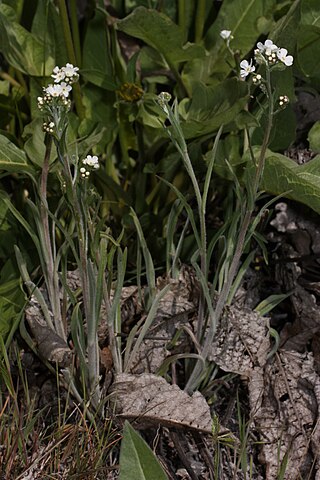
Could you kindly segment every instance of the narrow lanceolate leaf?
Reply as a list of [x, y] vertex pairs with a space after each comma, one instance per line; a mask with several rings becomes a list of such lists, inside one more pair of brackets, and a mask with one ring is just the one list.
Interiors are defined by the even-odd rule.
[[146, 443], [127, 421], [124, 427], [124, 433], [121, 447], [120, 458], [120, 473], [119, 480], [167, 480], [168, 478], [152, 451]]
[[6, 137], [4, 135], [0, 135], [0, 170], [2, 170], [17, 173], [32, 173], [34, 168], [28, 163], [26, 155], [24, 151], [20, 149], [14, 144]]

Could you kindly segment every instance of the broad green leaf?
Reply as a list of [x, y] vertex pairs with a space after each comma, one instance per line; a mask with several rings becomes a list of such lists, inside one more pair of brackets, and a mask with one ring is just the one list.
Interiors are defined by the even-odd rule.
[[[109, 45], [110, 41], [106, 26], [106, 19], [104, 13], [96, 9], [94, 17], [90, 20], [88, 24], [84, 41], [81, 75], [90, 82], [107, 90], [115, 90], [116, 84], [113, 74], [113, 63], [110, 54], [111, 50]], [[103, 1], [98, 2], [103, 8]]]
[[[269, 144], [270, 149], [274, 151], [284, 151], [294, 141], [296, 132], [296, 117], [292, 108], [290, 104], [286, 109], [278, 113], [274, 118]], [[266, 126], [267, 122], [266, 116], [263, 116], [261, 120], [261, 126], [257, 127], [254, 132], [251, 140], [253, 145], [257, 145], [262, 144]], [[281, 94], [285, 94], [282, 91]]]
[[133, 428], [126, 420], [124, 428], [124, 432], [120, 454], [120, 473], [119, 480], [167, 480], [168, 478], [155, 456], [150, 448], [138, 433]]
[[24, 151], [20, 149], [14, 144], [6, 137], [4, 135], [0, 135], [0, 170], [17, 173], [32, 173], [34, 168], [28, 163], [26, 155]]
[[112, 91], [116, 90], [117, 86], [117, 85], [113, 79], [110, 75], [108, 75], [100, 70], [94, 69], [86, 69], [88, 70], [81, 69], [81, 74], [85, 80], [86, 80], [103, 89]]
[[317, 153], [320, 153], [320, 121], [317, 121], [312, 127], [309, 132], [308, 136], [308, 140], [309, 144], [311, 150]]
[[115, 100], [115, 92], [105, 91], [93, 85], [87, 85], [82, 88], [83, 98], [83, 102], [86, 109], [86, 118], [94, 123], [99, 123], [107, 127], [107, 133], [104, 140], [106, 142], [110, 142], [114, 134], [114, 131], [117, 127], [117, 121], [116, 110], [114, 106]]
[[318, 0], [302, 0], [300, 9], [301, 13], [301, 24], [299, 29], [297, 38], [298, 62], [301, 69], [305, 76], [320, 77], [320, 60], [318, 54], [320, 46], [320, 4]]
[[298, 33], [297, 40], [298, 59], [298, 63], [304, 75], [308, 77], [320, 77], [320, 58], [318, 54], [320, 47], [320, 26], [310, 25], [301, 25]]
[[222, 124], [227, 124], [233, 121], [238, 113], [242, 110], [246, 103], [248, 98], [248, 88], [246, 83], [233, 78], [227, 80], [215, 87], [207, 87], [202, 84], [198, 84], [193, 93], [193, 97], [190, 101], [190, 106], [187, 112], [186, 121], [182, 125], [182, 129], [184, 134], [187, 139], [211, 133], [219, 129]]
[[[36, 12], [33, 19], [31, 33], [43, 43], [44, 47], [44, 54], [52, 54], [56, 64], [60, 66], [65, 65], [68, 59], [63, 32], [62, 26], [58, 11], [51, 0], [43, 0], [38, 2]], [[51, 70], [45, 75], [51, 74]]]
[[45, 72], [47, 76], [54, 69], [54, 59], [49, 44], [46, 44], [40, 39], [29, 32], [13, 19], [14, 13], [10, 7], [4, 4], [0, 4], [0, 49], [9, 64], [26, 74], [34, 76], [42, 76]]
[[[278, 195], [284, 194], [285, 196], [308, 206], [318, 213], [320, 213], [320, 154], [309, 162], [303, 165], [298, 165], [292, 160], [280, 154], [269, 152], [267, 156], [261, 185], [261, 189], [273, 194]], [[251, 174], [253, 173], [251, 168]]]
[[251, 49], [259, 36], [263, 33], [267, 33], [266, 29], [270, 24], [273, 19], [273, 13], [275, 4], [275, 0], [224, 0], [220, 9], [216, 20], [208, 31], [205, 40], [206, 48], [210, 49], [213, 54], [223, 47], [224, 43], [220, 37], [220, 32], [224, 29], [231, 30], [234, 37], [232, 45], [244, 55]]
[[224, 29], [231, 30], [234, 37], [231, 44], [233, 49], [239, 51], [242, 58], [251, 50], [262, 33], [267, 33], [266, 27], [271, 24], [275, 0], [224, 0], [219, 11], [217, 18], [208, 30], [204, 40], [205, 47], [209, 50], [209, 54], [204, 58], [197, 58], [187, 63], [182, 74], [182, 78], [186, 86], [190, 91], [200, 80], [206, 84], [215, 84], [228, 75], [234, 66], [235, 68], [234, 59], [229, 52], [225, 42], [220, 36], [220, 32]]
[[198, 45], [188, 43], [184, 45], [183, 31], [168, 17], [154, 10], [138, 7], [127, 17], [117, 23], [118, 29], [134, 37], [141, 39], [148, 45], [160, 52], [165, 58], [169, 65], [176, 65], [182, 62], [196, 58], [204, 57], [205, 51], [203, 47]]
[[[46, 151], [45, 140], [45, 134], [43, 130], [43, 118], [38, 117], [25, 127], [23, 133], [23, 138], [26, 139], [24, 146], [24, 150], [28, 157], [34, 165], [41, 167], [43, 166], [44, 159]], [[52, 163], [55, 159], [57, 157], [56, 150], [53, 145], [51, 150], [50, 163]]]
[[306, 25], [312, 25], [320, 27], [320, 4], [318, 0], [302, 0], [301, 5], [301, 24]]

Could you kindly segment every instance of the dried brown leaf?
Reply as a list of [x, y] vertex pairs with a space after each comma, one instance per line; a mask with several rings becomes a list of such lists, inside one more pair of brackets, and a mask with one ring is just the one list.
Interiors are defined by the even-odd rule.
[[116, 376], [115, 381], [111, 387], [113, 401], [115, 405], [116, 413], [123, 419], [135, 420], [134, 426], [142, 429], [157, 425], [167, 426], [171, 427], [192, 429], [208, 433], [212, 433], [212, 421], [209, 407], [205, 399], [199, 392], [195, 392], [192, 397], [182, 390], [176, 385], [170, 385], [164, 378], [151, 374], [136, 375], [123, 373]]
[[288, 480], [293, 480], [297, 478], [302, 478], [309, 473], [311, 467], [309, 457], [313, 453], [316, 463], [318, 462], [319, 450], [320, 429], [318, 424], [319, 412], [320, 380], [314, 369], [312, 354], [282, 351], [274, 357], [273, 361], [264, 368], [263, 385], [249, 382], [249, 388], [251, 403], [251, 411], [255, 425], [260, 434], [260, 438], [262, 442], [261, 460], [266, 466], [266, 480], [274, 480], [278, 477], [282, 461], [287, 457], [287, 466], [283, 479]]
[[190, 318], [196, 310], [199, 298], [199, 286], [193, 270], [183, 266], [177, 279], [169, 279], [165, 277], [161, 277], [157, 279], [157, 290], [162, 290], [166, 285], [170, 285], [170, 289], [160, 301], [156, 317], [132, 363], [130, 371], [137, 374], [146, 373], [156, 373], [158, 369], [166, 358], [173, 353], [187, 352], [189, 348], [187, 335], [183, 332], [179, 339], [179, 345], [174, 352], [167, 350], [166, 346], [172, 339], [176, 331], [180, 329], [185, 325], [190, 325]]
[[261, 367], [265, 365], [270, 347], [268, 320], [250, 309], [232, 306], [227, 309], [220, 322], [208, 358], [209, 360], [213, 361], [225, 371], [236, 373], [250, 377], [255, 367]]

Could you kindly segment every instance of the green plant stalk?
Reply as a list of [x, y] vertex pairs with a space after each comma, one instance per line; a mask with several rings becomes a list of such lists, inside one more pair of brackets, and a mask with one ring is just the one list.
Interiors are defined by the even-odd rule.
[[65, 148], [64, 141], [62, 138], [61, 142], [56, 142], [57, 152], [65, 172], [66, 188], [67, 195], [75, 220], [79, 243], [80, 272], [82, 291], [84, 311], [87, 324], [87, 350], [89, 369], [89, 374], [87, 379], [89, 394], [94, 408], [98, 408], [99, 398], [99, 393], [97, 388], [99, 376], [99, 362], [97, 332], [97, 322], [95, 308], [94, 294], [90, 296], [90, 283], [95, 282], [92, 274], [90, 279], [88, 256], [88, 241], [85, 209], [87, 205], [79, 203], [76, 184], [72, 177], [70, 166], [70, 161], [68, 155], [62, 155]]
[[206, 6], [206, 0], [198, 0], [197, 4], [197, 8], [195, 22], [195, 43], [199, 43], [202, 39], [205, 20]]
[[[202, 197], [190, 157], [189, 157], [187, 145], [184, 138], [182, 130], [178, 121], [167, 103], [168, 115], [169, 119], [176, 133], [177, 139], [174, 141], [178, 150], [179, 151], [188, 174], [191, 180], [196, 198], [197, 205], [200, 223], [200, 257], [201, 271], [204, 277], [207, 278], [208, 271], [207, 262], [207, 239], [206, 234], [205, 213], [206, 209], [205, 205], [206, 201], [206, 191], [204, 197]], [[199, 303], [197, 337], [199, 341], [203, 331], [205, 312], [205, 300], [202, 294]]]
[[72, 34], [74, 50], [76, 59], [76, 64], [80, 69], [82, 63], [80, 38], [78, 22], [77, 13], [77, 1], [75, 0], [69, 0], [70, 19], [71, 25]]
[[178, 0], [178, 23], [182, 32], [183, 32], [183, 39], [185, 42], [187, 38], [186, 25], [186, 15], [185, 0]]
[[41, 175], [40, 186], [40, 214], [44, 237], [43, 240], [43, 251], [46, 256], [46, 263], [45, 267], [46, 275], [46, 284], [50, 301], [51, 307], [53, 311], [54, 323], [56, 331], [60, 337], [66, 340], [66, 332], [63, 325], [61, 311], [59, 293], [59, 281], [58, 276], [55, 271], [55, 264], [53, 256], [52, 239], [51, 241], [49, 222], [47, 198], [47, 182], [49, 170], [49, 163], [52, 144], [52, 138], [47, 135], [46, 142], [46, 151]]
[[[254, 178], [252, 190], [249, 194], [249, 199], [244, 217], [240, 228], [238, 240], [226, 279], [216, 304], [214, 322], [211, 322], [208, 333], [205, 339], [202, 351], [202, 356], [205, 361], [208, 355], [215, 332], [215, 326], [219, 320], [222, 314], [228, 298], [233, 282], [238, 270], [245, 243], [248, 230], [251, 222], [254, 209], [255, 201], [259, 186], [264, 167], [267, 148], [269, 141], [273, 122], [274, 108], [274, 100], [271, 88], [270, 68], [266, 67], [267, 77], [268, 115], [267, 127], [266, 128]], [[199, 384], [199, 378], [202, 372], [202, 364], [197, 362], [192, 373], [189, 378], [185, 389], [188, 393], [192, 393]]]
[[[58, 3], [61, 19], [63, 31], [67, 52], [70, 60], [73, 65], [77, 65], [77, 60], [73, 43], [68, 16], [65, 0], [58, 0]], [[80, 86], [76, 82], [73, 87], [73, 93], [76, 110], [81, 121], [85, 118], [85, 110], [82, 102]]]

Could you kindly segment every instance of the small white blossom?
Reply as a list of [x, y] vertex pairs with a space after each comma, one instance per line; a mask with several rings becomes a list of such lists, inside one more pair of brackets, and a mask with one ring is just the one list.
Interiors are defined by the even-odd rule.
[[57, 65], [53, 70], [53, 74], [50, 76], [53, 78], [55, 83], [59, 83], [60, 81], [64, 80], [66, 75], [63, 69], [60, 69]]
[[289, 55], [287, 55], [288, 51], [284, 48], [280, 48], [279, 50], [278, 48], [277, 55], [278, 59], [287, 66], [291, 66], [293, 63], [293, 56]]
[[95, 156], [87, 155], [88, 156], [84, 159], [82, 161], [83, 164], [93, 168], [96, 169], [100, 168], [99, 167], [99, 164], [98, 157], [94, 155]]
[[231, 31], [227, 30], [222, 30], [220, 33], [221, 38], [225, 40], [230, 40], [232, 38]]
[[247, 76], [251, 73], [255, 71], [255, 66], [252, 65], [252, 60], [251, 58], [250, 63], [246, 60], [241, 61], [240, 65], [241, 71], [240, 69], [240, 74], [241, 78], [245, 78]]
[[72, 64], [68, 63], [67, 63], [65, 67], [62, 67], [63, 73], [64, 71], [65, 76], [70, 78], [78, 75], [78, 73], [77, 73], [79, 69], [78, 67], [74, 67]]
[[63, 82], [60, 84], [61, 88], [61, 93], [66, 99], [69, 95], [69, 93], [72, 89], [72, 87], [64, 82]]
[[60, 97], [58, 96], [62, 95], [62, 88], [60, 84], [49, 84], [48, 87], [44, 88], [45, 93], [50, 96], [53, 97]]
[[260, 42], [257, 43], [257, 47], [259, 51], [269, 57], [270, 56], [279, 49], [278, 48], [270, 39], [267, 39], [263, 44]]

